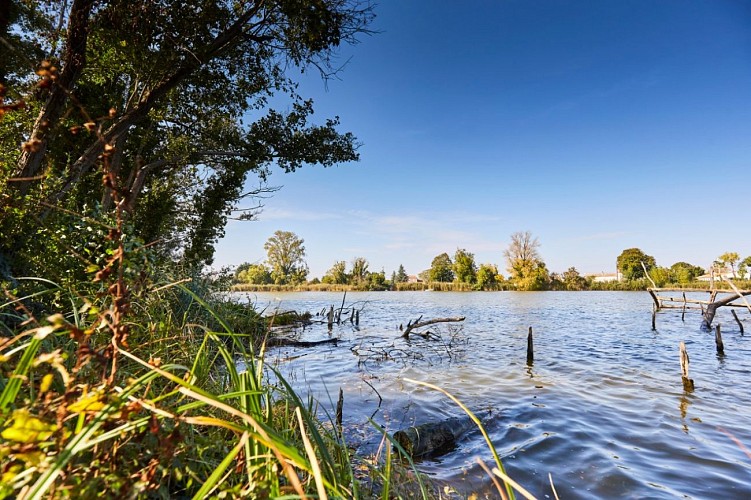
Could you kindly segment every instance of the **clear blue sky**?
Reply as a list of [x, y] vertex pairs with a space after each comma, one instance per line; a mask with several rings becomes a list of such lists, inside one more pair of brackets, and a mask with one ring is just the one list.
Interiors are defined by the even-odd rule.
[[402, 263], [410, 275], [428, 268], [435, 255], [462, 247], [475, 254], [477, 263], [496, 263], [505, 275], [504, 251], [513, 232], [528, 230], [539, 238], [541, 255], [551, 271], [561, 272], [574, 265], [581, 273], [614, 271], [616, 257], [626, 248], [639, 247], [665, 267], [682, 260], [705, 267], [727, 250], [751, 256], [748, 203], [751, 187], [751, 2], [738, 0], [512, 1], [383, 0], [376, 8], [375, 34], [342, 51], [341, 61], [350, 60], [338, 80], [325, 83], [306, 73], [300, 92], [315, 99], [317, 121], [336, 115], [362, 142], [360, 162], [331, 168], [307, 167], [288, 175], [277, 168], [269, 183], [284, 187], [270, 199], [257, 222], [231, 222], [217, 249], [215, 266], [263, 261], [263, 244], [277, 229], [292, 231], [304, 239], [311, 276], [322, 276], [335, 261], [366, 257], [372, 271], [392, 272]]

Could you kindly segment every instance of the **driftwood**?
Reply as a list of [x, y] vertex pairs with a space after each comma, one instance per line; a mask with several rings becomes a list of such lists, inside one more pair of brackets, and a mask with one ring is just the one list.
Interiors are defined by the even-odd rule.
[[744, 327], [742, 323], [738, 317], [735, 311], [736, 310], [731, 310], [731, 312], [735, 320], [739, 327], [741, 335], [745, 334], [744, 333]]
[[317, 341], [300, 341], [292, 339], [277, 337], [267, 339], [266, 346], [269, 347], [300, 347], [307, 348], [330, 343], [336, 345], [339, 339], [337, 338], [333, 338]]
[[[655, 321], [656, 313], [662, 309], [682, 309], [682, 319], [687, 309], [700, 309], [702, 313], [702, 323], [701, 328], [706, 331], [711, 331], [713, 321], [717, 311], [721, 307], [728, 307], [735, 308], [739, 307], [746, 308], [751, 312], [751, 304], [746, 300], [746, 296], [751, 295], [751, 290], [739, 290], [730, 280], [725, 279], [731, 289], [709, 289], [687, 288], [683, 289], [675, 288], [648, 288], [648, 291], [654, 302], [652, 317], [652, 328], [655, 329]], [[710, 292], [709, 300], [687, 299], [684, 292]], [[672, 291], [683, 292], [680, 298], [660, 294]], [[726, 296], [718, 299], [718, 294], [729, 294]], [[733, 303], [737, 300], [741, 300], [744, 304]]]
[[[722, 299], [714, 301], [707, 305], [706, 309], [703, 316], [702, 329], [709, 331], [711, 328], [712, 322], [719, 307], [729, 305], [739, 297], [735, 295], [731, 295]], [[737, 294], [742, 297], [751, 294], [751, 291], [742, 291]]]
[[461, 322], [465, 320], [464, 316], [460, 317], [438, 318], [421, 322], [420, 320], [422, 316], [414, 323], [410, 322], [404, 330], [402, 337], [407, 338], [414, 329], [423, 327], [428, 326], [433, 324], [449, 322]]
[[458, 439], [469, 430], [477, 427], [470, 417], [457, 417], [438, 422], [433, 422], [407, 428], [396, 432], [393, 436], [396, 441], [410, 457], [436, 456], [447, 452], [454, 448]]

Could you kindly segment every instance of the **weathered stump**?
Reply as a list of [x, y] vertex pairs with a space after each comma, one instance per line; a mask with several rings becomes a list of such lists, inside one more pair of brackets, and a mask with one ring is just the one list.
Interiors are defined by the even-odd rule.
[[689, 358], [688, 354], [686, 350], [685, 344], [682, 340], [679, 345], [680, 361], [681, 366], [682, 380], [684, 391], [690, 392], [694, 390], [695, 386], [693, 380], [689, 378]]
[[716, 349], [718, 354], [720, 355], [724, 355], [724, 346], [721, 334], [721, 328], [720, 324], [717, 324], [715, 330], [715, 335]]

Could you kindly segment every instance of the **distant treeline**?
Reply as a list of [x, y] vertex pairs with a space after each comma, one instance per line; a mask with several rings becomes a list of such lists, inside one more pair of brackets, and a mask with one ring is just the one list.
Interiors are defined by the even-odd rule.
[[[415, 282], [411, 283], [396, 283], [390, 288], [376, 290], [351, 285], [319, 283], [311, 283], [292, 285], [286, 285], [264, 284], [260, 285], [248, 284], [236, 284], [231, 287], [231, 291], [242, 292], [303, 292], [310, 291], [333, 292], [356, 291], [428, 291], [463, 292], [478, 291], [477, 287], [471, 284], [455, 282]], [[587, 280], [587, 284], [576, 290], [564, 287], [551, 287], [548, 291], [645, 291], [651, 284], [646, 280], [599, 282]], [[665, 284], [664, 287], [692, 289], [710, 289], [710, 283], [705, 281], [695, 281], [690, 283], [676, 284]], [[482, 291], [518, 291], [512, 282], [497, 283], [492, 289]], [[737, 287], [743, 289], [751, 289], [751, 280], [735, 281]], [[722, 287], [721, 282], [716, 282], [716, 286]]]

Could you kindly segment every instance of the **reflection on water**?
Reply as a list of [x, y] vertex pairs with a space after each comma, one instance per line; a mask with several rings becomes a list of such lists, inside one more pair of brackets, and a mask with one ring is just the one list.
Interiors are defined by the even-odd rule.
[[[548, 475], [552, 474], [560, 498], [669, 498], [683, 496], [698, 498], [739, 498], [751, 496], [751, 459], [743, 449], [751, 444], [751, 350], [728, 311], [721, 311], [716, 320], [722, 323], [726, 355], [717, 357], [713, 334], [700, 331], [700, 316], [688, 314], [683, 323], [679, 312], [658, 313], [656, 332], [651, 329], [651, 300], [646, 293], [630, 292], [459, 293], [347, 293], [347, 306], [355, 302], [362, 308], [359, 330], [348, 323], [334, 327], [333, 335], [342, 338], [338, 344], [305, 349], [279, 347], [268, 354], [299, 391], [312, 393], [331, 413], [339, 388], [343, 389], [345, 425], [362, 452], [374, 451], [380, 435], [366, 422], [369, 416], [392, 432], [404, 427], [461, 415], [461, 410], [438, 392], [404, 381], [412, 378], [434, 384], [449, 391], [474, 410], [491, 410], [486, 428], [509, 474], [539, 498], [553, 498]], [[493, 492], [491, 482], [477, 464], [477, 456], [489, 464], [493, 460], [479, 432], [469, 432], [451, 453], [419, 464], [423, 471], [463, 492]], [[341, 293], [296, 293], [292, 294], [252, 294], [249, 298], [261, 307], [315, 311], [341, 304]], [[431, 328], [443, 340], [401, 339], [398, 326], [421, 315], [425, 318], [467, 316], [461, 328], [438, 324]], [[693, 393], [683, 392], [678, 352], [682, 340], [691, 356], [691, 375], [697, 387]], [[302, 332], [305, 341], [328, 338], [325, 324]], [[526, 361], [528, 327], [534, 327], [534, 364]]]

